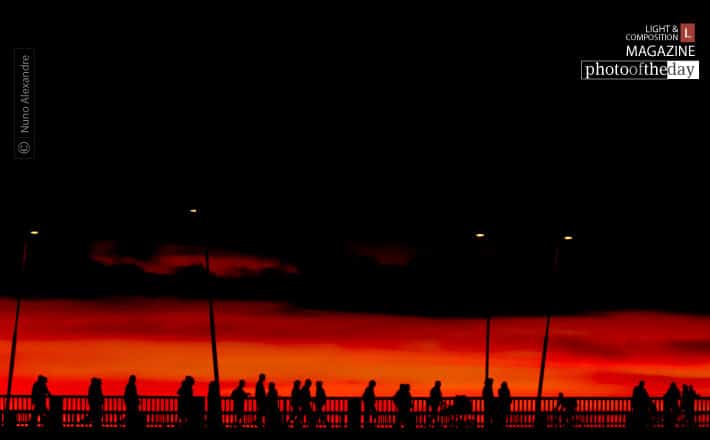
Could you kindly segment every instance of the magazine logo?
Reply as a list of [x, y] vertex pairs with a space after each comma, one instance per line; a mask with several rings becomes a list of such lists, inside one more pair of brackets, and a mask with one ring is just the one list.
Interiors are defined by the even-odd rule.
[[695, 23], [662, 24], [647, 24], [633, 32], [624, 33], [624, 54], [626, 59], [600, 60], [581, 60], [580, 67], [580, 80], [635, 80], [700, 79], [700, 63], [697, 59], [696, 44], [696, 28]]
[[695, 43], [695, 23], [681, 23], [680, 28], [680, 43]]

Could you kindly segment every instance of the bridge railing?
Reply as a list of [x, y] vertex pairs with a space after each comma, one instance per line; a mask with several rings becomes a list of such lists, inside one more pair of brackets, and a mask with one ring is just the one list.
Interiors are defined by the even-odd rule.
[[[631, 409], [630, 398], [608, 397], [577, 397], [577, 407], [572, 424], [572, 428], [597, 429], [623, 429], [628, 426]], [[415, 397], [411, 411], [416, 427], [420, 429], [434, 426], [449, 428], [482, 428], [484, 424], [484, 401], [480, 398], [468, 398], [469, 410], [446, 416], [446, 408], [454, 408], [454, 397], [444, 398], [438, 415], [435, 419], [427, 407], [427, 398]], [[89, 404], [86, 396], [66, 395], [49, 398], [47, 406], [49, 414], [40, 425], [53, 423], [66, 429], [88, 429], [91, 425], [89, 418]], [[367, 423], [361, 399], [349, 397], [329, 397], [323, 409], [323, 418], [316, 421], [316, 428], [342, 429], [364, 427]], [[172, 429], [178, 426], [178, 396], [141, 396], [139, 409], [147, 429]], [[222, 423], [226, 429], [258, 429], [256, 400], [252, 398], [246, 399], [241, 420], [234, 409], [234, 402], [228, 397], [223, 397], [221, 401]], [[535, 425], [535, 397], [518, 397], [512, 399], [510, 411], [506, 418], [506, 429], [532, 429]], [[125, 427], [126, 409], [122, 396], [106, 396], [101, 419], [102, 428], [121, 429]], [[19, 428], [30, 427], [33, 408], [30, 395], [13, 395], [10, 399], [10, 409]], [[392, 428], [396, 421], [397, 410], [391, 398], [376, 398], [376, 415], [371, 426], [378, 429]], [[710, 429], [710, 398], [697, 398], [694, 407], [696, 429]], [[558, 429], [563, 427], [560, 414], [555, 411], [557, 398], [544, 397], [541, 408], [546, 417], [547, 429]], [[293, 428], [292, 411], [289, 399], [284, 397], [278, 403], [282, 424]], [[651, 398], [657, 410], [656, 416], [651, 418], [651, 428], [663, 428], [663, 398]], [[207, 406], [203, 397], [197, 397], [203, 424], [207, 422]], [[5, 397], [0, 395], [0, 414], [4, 413]]]

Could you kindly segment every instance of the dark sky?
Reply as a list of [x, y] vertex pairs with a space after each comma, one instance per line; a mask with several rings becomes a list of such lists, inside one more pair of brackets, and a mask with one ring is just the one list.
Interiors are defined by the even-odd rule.
[[[187, 34], [137, 24], [129, 39], [106, 33], [38, 44], [39, 160], [31, 163], [3, 161], [3, 274], [3, 283], [14, 287], [19, 237], [30, 223], [43, 228], [34, 270], [44, 274], [32, 291], [105, 292], [132, 285], [136, 291], [165, 292], [187, 284], [153, 275], [128, 277], [118, 268], [105, 269], [87, 259], [96, 240], [118, 240], [121, 253], [147, 259], [164, 244], [196, 244], [198, 235], [183, 214], [189, 206], [204, 208], [212, 246], [233, 252], [278, 259], [298, 268], [298, 275], [221, 280], [215, 290], [266, 293], [317, 307], [381, 309], [416, 313], [475, 314], [486, 308], [535, 314], [543, 309], [578, 310], [593, 307], [671, 307], [703, 310], [707, 260], [706, 165], [702, 148], [706, 130], [694, 106], [703, 96], [697, 84], [652, 82], [577, 82], [578, 60], [620, 50], [619, 35], [649, 20], [663, 22], [698, 18], [690, 13], [637, 14], [633, 18], [577, 9], [560, 18], [547, 15], [470, 22], [402, 20], [349, 27], [334, 21], [323, 27], [254, 26], [253, 30], [204, 25]], [[561, 282], [553, 285], [550, 276], [554, 243], [562, 233], [574, 233], [577, 239], [563, 250]], [[382, 265], [376, 254], [404, 248], [412, 257], [407, 265]], [[490, 234], [486, 243], [475, 242], [470, 235], [480, 229]], [[651, 299], [648, 290], [659, 287], [666, 293]]]

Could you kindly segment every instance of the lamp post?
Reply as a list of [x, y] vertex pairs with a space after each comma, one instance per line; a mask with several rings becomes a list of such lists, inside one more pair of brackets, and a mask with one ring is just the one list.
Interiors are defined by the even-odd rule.
[[[12, 390], [17, 343], [18, 329], [21, 304], [21, 297], [19, 292], [16, 299], [16, 311], [11, 345], [11, 349], [8, 376], [8, 381], [6, 399], [4, 408], [6, 412], [9, 412]], [[35, 229], [29, 231], [23, 240], [23, 246], [21, 262], [21, 276], [24, 276], [29, 255], [30, 245], [30, 239], [39, 235], [39, 231]]]
[[[536, 399], [535, 404], [535, 425], [536, 429], [544, 429], [546, 422], [542, 415], [542, 410], [541, 406], [543, 385], [544, 381], [544, 375], [546, 363], [546, 357], [548, 348], [550, 324], [551, 320], [551, 315], [548, 311], [546, 318], [545, 332], [543, 342], [541, 361]], [[557, 274], [559, 271], [559, 264], [562, 241], [572, 241], [575, 237], [571, 235], [565, 235], [555, 242], [555, 246], [553, 260], [553, 274]]]
[[[209, 244], [206, 233], [206, 228], [204, 228], [203, 233], [205, 233], [204, 242], [204, 264], [206, 276], [206, 282], [209, 312], [209, 318], [213, 371], [214, 380], [217, 388], [219, 391], [219, 372], [215, 324], [214, 309], [212, 294], [209, 284], [210, 270], [209, 248]], [[199, 209], [193, 208], [188, 210], [188, 214], [191, 216], [196, 217], [200, 215]], [[199, 217], [204, 221], [204, 214]]]
[[[489, 378], [490, 344], [490, 332], [491, 316], [489, 312], [486, 317], [486, 326], [485, 349], [485, 379], [487, 380]], [[474, 232], [473, 236], [475, 240], [479, 241], [486, 240], [487, 236], [486, 232], [479, 231], [475, 233]]]

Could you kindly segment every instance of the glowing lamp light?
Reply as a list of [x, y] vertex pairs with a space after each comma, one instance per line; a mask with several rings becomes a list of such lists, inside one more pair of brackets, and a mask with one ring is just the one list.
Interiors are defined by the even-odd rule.
[[196, 214], [198, 211], [197, 209], [193, 208], [194, 209], [189, 209], [188, 212], [192, 214]]
[[29, 231], [29, 233], [30, 235], [35, 236], [39, 235], [39, 231], [37, 230], [33, 230]]
[[571, 235], [566, 235], [561, 238], [566, 241], [570, 241], [574, 239], [575, 238]]
[[486, 237], [486, 234], [481, 232], [473, 234], [475, 235], [473, 236], [478, 239], [482, 239]]

